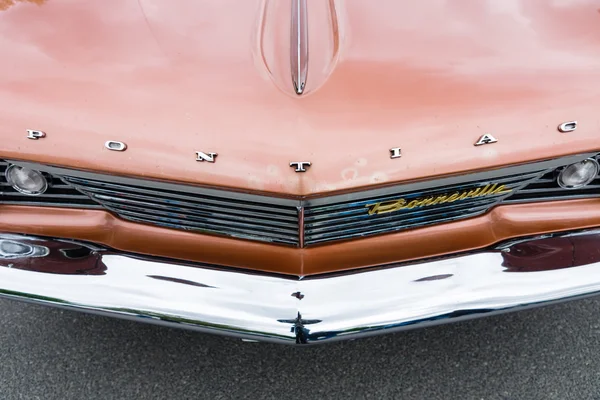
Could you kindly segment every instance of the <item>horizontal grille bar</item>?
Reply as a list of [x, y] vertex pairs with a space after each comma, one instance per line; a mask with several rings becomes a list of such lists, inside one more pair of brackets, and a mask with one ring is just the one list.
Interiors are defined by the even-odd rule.
[[155, 210], [153, 206], [147, 207], [143, 207], [133, 206], [129, 204], [124, 205], [117, 202], [103, 201], [104, 206], [120, 213], [144, 213], [148, 214], [161, 215], [161, 214], [154, 214], [154, 211], [161, 213], [163, 217], [172, 219], [185, 220], [191, 222], [207, 224], [206, 227], [222, 225], [226, 227], [240, 228], [262, 230], [273, 232], [287, 233], [293, 235], [297, 235], [298, 231], [297, 227], [293, 225], [279, 227], [272, 223], [268, 225], [257, 220], [251, 221], [245, 220], [241, 218], [236, 220], [217, 216], [207, 217], [191, 213], [182, 213], [175, 210]]
[[360, 229], [336, 231], [325, 234], [306, 235], [305, 240], [307, 244], [314, 244], [336, 240], [341, 240], [359, 237], [364, 237], [384, 233], [395, 232], [412, 228], [421, 227], [464, 219], [482, 214], [489, 210], [490, 206], [485, 206], [475, 209], [468, 213], [464, 213], [463, 211], [457, 210], [436, 218], [430, 217], [426, 217], [422, 219], [410, 219], [403, 222], [400, 226], [397, 222], [375, 225], [369, 225], [368, 229]]
[[7, 182], [5, 173], [10, 163], [4, 161], [0, 161], [0, 204], [11, 205], [38, 206], [63, 207], [102, 208], [102, 206], [92, 200], [86, 195], [81, 193], [70, 185], [66, 184], [58, 178], [47, 173], [43, 173], [48, 183], [48, 188], [45, 193], [33, 196], [24, 194], [16, 190]]
[[297, 244], [298, 234], [279, 234], [275, 232], [266, 230], [260, 231], [253, 229], [247, 229], [235, 227], [228, 225], [207, 224], [187, 219], [175, 218], [141, 212], [134, 212], [123, 210], [112, 209], [110, 206], [106, 208], [117, 213], [123, 218], [170, 227], [176, 226], [180, 229], [194, 230], [206, 233], [216, 233], [239, 238], [254, 238], [274, 243], [291, 244]]
[[[506, 191], [516, 191], [543, 175], [546, 170], [538, 170], [524, 174], [508, 176], [488, 181], [470, 182], [449, 186], [434, 188], [427, 190], [391, 194], [382, 197], [322, 206], [306, 207], [304, 228], [305, 232], [304, 240], [306, 244], [314, 244], [326, 241], [368, 236], [384, 232], [393, 232], [415, 227], [441, 223], [475, 216], [485, 212], [509, 195]], [[447, 196], [453, 193], [467, 193], [478, 188], [491, 187], [499, 188], [503, 186], [502, 193], [462, 199], [433, 206], [428, 206], [400, 209], [392, 212], [379, 214], [369, 214], [369, 206], [376, 204], [402, 200], [406, 204], [424, 199], [433, 199], [437, 196]]]
[[228, 214], [224, 211], [217, 212], [213, 211], [206, 211], [199, 207], [184, 206], [172, 204], [163, 204], [159, 201], [154, 202], [134, 200], [127, 198], [126, 199], [115, 196], [111, 196], [92, 194], [93, 198], [106, 205], [110, 205], [114, 208], [135, 209], [147, 210], [151, 209], [157, 212], [175, 213], [199, 217], [229, 220], [234, 224], [238, 221], [243, 221], [267, 226], [282, 227], [287, 227], [297, 233], [297, 219], [289, 217], [273, 218], [269, 215], [265, 213], [230, 213]]
[[469, 199], [459, 203], [451, 203], [442, 205], [429, 210], [414, 210], [407, 212], [392, 213], [377, 215], [369, 215], [367, 213], [351, 218], [338, 218], [322, 222], [310, 223], [305, 223], [305, 232], [310, 234], [315, 233], [356, 228], [359, 228], [365, 225], [366, 219], [372, 227], [382, 223], [394, 223], [402, 226], [406, 222], [416, 218], [434, 218], [443, 217], [443, 214], [458, 212], [458, 213], [465, 212], [470, 209], [479, 208], [483, 207], [488, 208], [497, 202], [497, 198], [490, 199]]
[[[549, 201], [600, 197], [600, 175], [589, 184], [583, 187], [575, 189], [566, 189], [559, 186], [557, 182], [557, 178], [562, 168], [550, 171], [543, 176], [524, 187], [516, 193], [505, 200], [504, 203], [518, 203], [538, 201]], [[598, 161], [600, 157], [598, 155], [589, 158], [594, 158]]]
[[249, 202], [227, 198], [166, 190], [159, 190], [150, 186], [128, 185], [64, 175], [62, 180], [93, 199], [111, 211], [125, 219], [172, 228], [197, 231], [202, 233], [226, 235], [237, 238], [247, 238], [274, 243], [293, 245], [299, 245], [299, 230], [298, 211], [296, 207], [265, 203]]
[[220, 206], [227, 208], [234, 208], [242, 210], [257, 210], [261, 211], [274, 212], [285, 215], [296, 215], [297, 211], [295, 208], [275, 205], [246, 202], [232, 199], [218, 198], [206, 196], [187, 194], [183, 192], [174, 192], [163, 190], [157, 190], [150, 187], [141, 187], [125, 185], [67, 176], [62, 176], [63, 180], [77, 187], [86, 191], [97, 193], [104, 189], [106, 193], [137, 193], [169, 199], [182, 200], [189, 200], [193, 202], [198, 203]]
[[[332, 206], [308, 208], [305, 212], [305, 223], [310, 226], [312, 221], [334, 221], [339, 218], [347, 219], [359, 218], [364, 216], [366, 207], [370, 204], [384, 202], [394, 200], [401, 197], [408, 202], [419, 198], [440, 195], [449, 191], [454, 192], [468, 190], [474, 188], [474, 183], [440, 188], [424, 192], [415, 192], [384, 197], [379, 199], [370, 199], [365, 201], [349, 203], [345, 203], [340, 207], [336, 207], [336, 210], [331, 210]], [[523, 179], [516, 181], [515, 177], [510, 181], [506, 181], [505, 185], [507, 189], [515, 189], [523, 185]], [[461, 203], [481, 200], [481, 198], [472, 198], [459, 202]], [[535, 179], [536, 175], [527, 175], [524, 179]], [[476, 185], [484, 186], [490, 182], [483, 182]], [[451, 203], [444, 206], [438, 206], [437, 208], [449, 206], [452, 207]], [[321, 211], [326, 208], [328, 210]]]
[[152, 203], [156, 207], [163, 207], [166, 209], [192, 209], [213, 214], [220, 214], [236, 216], [255, 216], [266, 219], [285, 222], [293, 222], [297, 221], [297, 216], [272, 214], [264, 210], [259, 211], [241, 210], [228, 208], [221, 205], [217, 206], [209, 204], [199, 203], [194, 203], [191, 199], [186, 201], [177, 199], [165, 198], [161, 198], [156, 196], [142, 195], [123, 192], [119, 193], [112, 190], [107, 190], [90, 187], [79, 187], [84, 191], [94, 198], [99, 200], [118, 201], [125, 204], [132, 203], [130, 204]]
[[526, 180], [534, 179], [540, 175], [540, 170], [524, 175], [511, 176], [490, 181], [470, 182], [433, 188], [419, 191], [405, 192], [397, 192], [386, 196], [363, 199], [359, 201], [347, 202], [322, 206], [307, 206], [305, 210], [306, 220], [317, 219], [321, 216], [328, 219], [332, 215], [336, 215], [340, 210], [349, 211], [353, 209], [363, 209], [367, 205], [376, 202], [383, 202], [396, 199], [400, 196], [407, 199], [413, 199], [419, 197], [437, 195], [445, 192], [449, 190], [454, 191], [466, 190], [474, 187], [474, 185], [485, 185], [489, 183], [504, 184], [512, 188]]

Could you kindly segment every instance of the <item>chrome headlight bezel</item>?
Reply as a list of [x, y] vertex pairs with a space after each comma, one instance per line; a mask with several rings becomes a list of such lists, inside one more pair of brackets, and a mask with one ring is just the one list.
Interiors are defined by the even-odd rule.
[[[580, 189], [588, 185], [597, 178], [600, 171], [600, 166], [597, 160], [593, 158], [589, 158], [582, 161], [567, 166], [558, 173], [557, 180], [557, 184], [562, 188], [567, 190], [571, 190]], [[579, 165], [583, 165], [585, 164], [592, 167], [591, 171], [584, 181], [582, 181], [576, 184], [568, 184], [565, 180], [565, 175], [569, 169], [574, 168], [578, 168]]]
[[[33, 196], [37, 196], [41, 195], [47, 191], [48, 187], [48, 182], [46, 178], [42, 172], [35, 170], [26, 168], [13, 164], [12, 164], [5, 170], [5, 176], [7, 183], [11, 185], [12, 188], [21, 193], [26, 195]], [[13, 177], [11, 173], [18, 168], [25, 170], [30, 171], [38, 175], [42, 180], [42, 186], [38, 190], [34, 191], [25, 189], [19, 186], [17, 182], [15, 182]]]

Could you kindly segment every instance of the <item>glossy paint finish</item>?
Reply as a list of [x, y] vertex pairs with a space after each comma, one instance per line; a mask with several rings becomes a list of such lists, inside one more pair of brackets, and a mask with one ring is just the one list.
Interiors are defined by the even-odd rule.
[[[302, 96], [296, 95], [291, 81], [290, 48], [291, 0], [178, 0], [125, 0], [117, 2], [66, 0], [1, 2], [0, 13], [0, 157], [27, 160], [84, 169], [207, 185], [303, 196], [477, 170], [598, 149], [600, 86], [600, 14], [597, 0], [401, 0], [382, 0], [375, 3], [362, 0], [307, 1], [309, 56], [306, 87]], [[313, 162], [305, 174], [296, 174], [288, 165], [297, 159]], [[219, 153], [216, 163], [196, 162], [195, 151]], [[473, 143], [483, 134], [492, 133], [499, 143], [474, 148]], [[113, 152], [103, 146], [110, 139], [128, 144], [125, 152]], [[558, 132], [559, 123], [578, 120], [578, 130], [567, 133]], [[27, 140], [26, 129], [43, 130], [47, 137], [37, 141]], [[402, 158], [390, 159], [389, 148], [402, 147]]]
[[501, 206], [482, 216], [460, 221], [358, 240], [300, 249], [218, 237], [168, 229], [123, 221], [106, 212], [97, 210], [79, 210], [37, 207], [0, 206], [0, 232], [24, 233], [41, 236], [69, 238], [101, 244], [122, 251], [197, 262], [208, 264], [298, 276], [309, 276], [434, 257], [485, 248], [510, 238], [527, 236], [600, 226], [600, 199], [591, 199]]
[[314, 344], [361, 337], [468, 318], [587, 295], [600, 293], [600, 231], [596, 230], [514, 242], [471, 254], [410, 265], [394, 265], [361, 273], [302, 280], [218, 270], [200, 265], [176, 263], [172, 261], [140, 258], [77, 243], [4, 234], [0, 235], [0, 296], [168, 325], [257, 340], [264, 340], [287, 344]]

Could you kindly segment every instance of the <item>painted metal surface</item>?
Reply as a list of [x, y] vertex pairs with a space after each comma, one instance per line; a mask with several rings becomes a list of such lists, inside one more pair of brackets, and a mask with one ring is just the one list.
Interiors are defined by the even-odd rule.
[[587, 231], [518, 241], [475, 253], [415, 264], [397, 265], [358, 273], [303, 280], [219, 270], [204, 266], [137, 257], [78, 243], [4, 234], [0, 235], [0, 296], [109, 315], [239, 337], [288, 344], [310, 344], [325, 343], [476, 317], [580, 296], [600, 293], [600, 230]]
[[[307, 2], [308, 76], [302, 96], [297, 96], [290, 81], [290, 37], [292, 0], [203, 1], [127, 0], [116, 2], [65, 0], [43, 1], [5, 1], [0, 9], [0, 123], [1, 157], [30, 160], [69, 167], [177, 181], [293, 195], [309, 195], [470, 171], [588, 151], [597, 150], [600, 85], [600, 15], [597, 0], [545, 1], [511, 0], [419, 1], [380, 0], [376, 4], [362, 0]], [[195, 162], [198, 149], [220, 154], [217, 163]], [[128, 143], [127, 152], [109, 151], [102, 145], [109, 139]], [[295, 174], [289, 162], [306, 159], [313, 163], [306, 173]], [[489, 146], [472, 146], [479, 136], [490, 132], [499, 142]], [[28, 140], [24, 130], [34, 128], [46, 133], [44, 140]], [[578, 130], [566, 133], [557, 130], [560, 123], [578, 120]], [[402, 147], [402, 158], [390, 160], [389, 148]]]

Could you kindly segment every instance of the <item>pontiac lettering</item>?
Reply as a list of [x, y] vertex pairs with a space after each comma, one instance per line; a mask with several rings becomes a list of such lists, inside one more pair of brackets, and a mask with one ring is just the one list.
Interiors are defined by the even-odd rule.
[[430, 197], [411, 200], [409, 201], [403, 198], [365, 205], [367, 206], [369, 215], [389, 213], [401, 210], [425, 207], [454, 202], [467, 199], [488, 196], [511, 193], [512, 189], [506, 188], [506, 185], [489, 184], [484, 186], [468, 190], [457, 192], [450, 194], [448, 193]]

